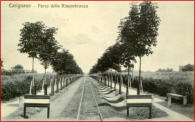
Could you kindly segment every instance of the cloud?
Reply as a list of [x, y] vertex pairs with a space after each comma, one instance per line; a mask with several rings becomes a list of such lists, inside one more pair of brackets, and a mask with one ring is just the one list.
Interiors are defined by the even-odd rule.
[[92, 39], [91, 39], [86, 35], [88, 34], [84, 34], [80, 33], [76, 35], [75, 35], [72, 40], [74, 44], [81, 45], [83, 45], [91, 42], [89, 41], [92, 41]]
[[91, 43], [93, 40], [89, 37], [87, 36], [89, 35], [82, 33], [78, 33], [80, 34], [73, 35], [68, 37], [66, 36], [63, 40], [65, 41], [59, 43], [63, 43], [61, 44], [65, 47], [70, 47], [68, 46], [72, 47], [73, 45], [77, 46], [81, 45], [79, 46], [84, 45]]
[[92, 26], [91, 29], [92, 32], [98, 34], [96, 33], [100, 33], [101, 30], [96, 26]]

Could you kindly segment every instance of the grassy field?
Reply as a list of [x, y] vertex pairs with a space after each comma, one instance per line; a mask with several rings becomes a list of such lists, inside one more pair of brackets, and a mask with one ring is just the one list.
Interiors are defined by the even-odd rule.
[[[9, 100], [18, 96], [20, 96], [29, 92], [30, 87], [30, 83], [32, 79], [32, 74], [18, 74], [20, 75], [5, 76], [1, 76], [1, 97], [2, 101], [4, 101]], [[36, 89], [39, 90], [41, 89], [43, 77], [45, 75], [41, 74], [36, 74], [35, 77], [35, 81]]]
[[[2, 101], [6, 101], [19, 96], [29, 93], [30, 88], [30, 84], [32, 80], [32, 74], [28, 74], [30, 73], [26, 74], [21, 74], [8, 76], [2, 75], [1, 78], [1, 97]], [[42, 89], [42, 85], [44, 76], [44, 74], [35, 74], [35, 83], [36, 89], [37, 91]], [[46, 82], [49, 86], [50, 79], [49, 81], [49, 78], [56, 75], [57, 74], [47, 74], [46, 77], [47, 78]], [[75, 78], [77, 79], [80, 77]]]
[[[188, 102], [189, 103], [194, 103], [194, 72], [142, 72], [143, 81], [142, 79], [143, 90], [146, 91], [157, 94], [161, 96], [166, 96], [169, 92], [187, 96]], [[132, 83], [132, 87], [137, 87], [136, 83], [138, 82], [138, 72], [135, 71], [134, 74], [134, 79], [135, 79]], [[127, 72], [123, 72], [123, 74], [127, 74]]]
[[[185, 82], [190, 83], [194, 88], [194, 71], [192, 72], [193, 71], [185, 72], [151, 72], [147, 71], [147, 72], [142, 71], [141, 74], [141, 75], [144, 79], [147, 78], [157, 79], [166, 80], [176, 81], [181, 82]], [[139, 75], [138, 71], [134, 71], [133, 74], [134, 76], [138, 76]], [[123, 72], [122, 74], [127, 74], [127, 72]]]

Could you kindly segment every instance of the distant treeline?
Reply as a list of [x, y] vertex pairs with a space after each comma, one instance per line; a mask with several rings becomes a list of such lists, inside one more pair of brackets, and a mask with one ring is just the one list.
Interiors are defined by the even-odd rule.
[[188, 65], [181, 66], [179, 67], [179, 71], [184, 71], [182, 72], [189, 71], [194, 71], [194, 63], [193, 65], [191, 64], [186, 64]]
[[[185, 72], [188, 71], [194, 71], [194, 65], [190, 64], [186, 64], [188, 65], [181, 66], [179, 67], [179, 71]], [[173, 69], [172, 68], [162, 69], [161, 68], [156, 71], [157, 72], [173, 72]]]
[[[1, 75], [10, 75], [21, 74], [28, 73], [32, 73], [32, 71], [30, 70], [25, 70], [22, 65], [18, 64], [16, 65], [9, 70], [2, 68], [1, 69]], [[34, 73], [36, 73], [38, 72], [34, 70]], [[3, 62], [2, 59], [1, 62]]]
[[[24, 74], [24, 73], [26, 74], [29, 73], [27, 74], [32, 73], [32, 71], [26, 70], [16, 70], [18, 71], [12, 70], [8, 70], [2, 69], [1, 71], [1, 75], [11, 75], [20, 74]], [[34, 71], [34, 73], [37, 73], [37, 71]]]

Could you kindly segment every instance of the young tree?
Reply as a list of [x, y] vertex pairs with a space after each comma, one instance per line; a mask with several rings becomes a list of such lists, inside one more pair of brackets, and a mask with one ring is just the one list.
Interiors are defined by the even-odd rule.
[[141, 58], [145, 55], [149, 56], [148, 55], [153, 53], [152, 48], [152, 46], [156, 46], [157, 44], [158, 29], [160, 21], [160, 20], [157, 14], [156, 9], [157, 7], [150, 1], [145, 1], [140, 4], [140, 21], [137, 30], [138, 36], [138, 40], [136, 44], [137, 46], [136, 53], [137, 51], [137, 56], [138, 56], [140, 60], [139, 69], [139, 83], [140, 85], [141, 75]]
[[[136, 61], [135, 57], [132, 52], [124, 51], [124, 52], [121, 57], [123, 57], [121, 59], [121, 63], [124, 67], [128, 69], [128, 75], [127, 79], [128, 77], [128, 82], [126, 88], [126, 97], [129, 93], [129, 89], [130, 79], [130, 72], [131, 68], [135, 68], [134, 67], [133, 63], [136, 63]], [[127, 49], [126, 47], [125, 49]]]
[[133, 5], [132, 4], [132, 8], [130, 12], [129, 11], [129, 16], [122, 19], [121, 20], [119, 28], [120, 33], [119, 34], [118, 39], [121, 43], [121, 45], [125, 45], [123, 47], [123, 52], [121, 57], [121, 63], [124, 67], [128, 68], [128, 81], [126, 91], [126, 95], [128, 95], [129, 89], [130, 76], [129, 71], [130, 73], [130, 68], [132, 68], [134, 67], [133, 63], [136, 63], [136, 58], [135, 60], [136, 53], [134, 49], [135, 49], [135, 43], [137, 40], [137, 35], [136, 28], [138, 24], [137, 22], [139, 21], [139, 11], [137, 6]]
[[[121, 30], [121, 42], [122, 42], [128, 46], [128, 51], [133, 53], [134, 55], [139, 57], [139, 83], [140, 85], [141, 75], [141, 58], [145, 55], [149, 56], [148, 55], [153, 53], [152, 49], [152, 46], [156, 46], [157, 40], [156, 40], [158, 33], [158, 28], [160, 21], [159, 17], [157, 16], [156, 9], [157, 7], [150, 1], [145, 1], [138, 5], [132, 5], [132, 8], [130, 12], [129, 11], [129, 16], [126, 18], [125, 19], [124, 25]], [[138, 87], [138, 94], [140, 94], [139, 88], [139, 84]]]
[[53, 56], [57, 51], [60, 47], [58, 43], [55, 39], [54, 34], [56, 34], [57, 29], [55, 28], [48, 28], [44, 30], [44, 35], [42, 37], [42, 44], [40, 45], [41, 47], [39, 54], [39, 59], [43, 62], [41, 63], [44, 67], [45, 71], [45, 75], [46, 75], [46, 71], [49, 66], [49, 65], [51, 62], [52, 58], [54, 58], [54, 56]]
[[34, 59], [37, 58], [37, 57], [39, 53], [41, 48], [40, 46], [42, 43], [42, 37], [44, 34], [45, 25], [41, 22], [29, 23], [31, 22], [25, 22], [23, 25], [23, 27], [20, 31], [20, 36], [19, 45], [18, 43], [19, 48], [18, 50], [22, 53], [27, 53], [30, 58], [31, 56], [32, 60], [32, 68], [33, 78], [31, 82], [30, 91], [30, 95], [31, 93], [32, 88], [33, 86], [35, 92], [34, 75]]

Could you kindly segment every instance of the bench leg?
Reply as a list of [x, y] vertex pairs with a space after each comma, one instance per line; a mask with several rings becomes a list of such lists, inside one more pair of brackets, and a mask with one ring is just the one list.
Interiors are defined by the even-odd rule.
[[24, 117], [25, 119], [29, 117], [27, 116], [26, 115], [26, 110], [27, 106], [25, 104], [24, 107]]
[[24, 104], [24, 119], [26, 116], [26, 106]]
[[152, 106], [150, 106], [149, 109], [149, 119], [153, 118], [152, 117]]
[[127, 118], [129, 115], [129, 107], [127, 105]]
[[48, 106], [47, 114], [47, 118], [49, 118], [50, 110], [50, 106]]

